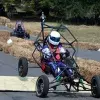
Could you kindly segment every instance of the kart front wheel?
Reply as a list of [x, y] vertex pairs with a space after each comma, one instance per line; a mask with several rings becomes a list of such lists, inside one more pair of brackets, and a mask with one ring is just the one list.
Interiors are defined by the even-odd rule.
[[42, 75], [37, 79], [36, 86], [36, 95], [39, 97], [46, 97], [48, 93], [49, 89], [49, 80], [47, 76], [43, 75]]
[[30, 34], [26, 33], [25, 34], [26, 38], [30, 39]]
[[28, 61], [25, 57], [21, 57], [19, 60], [18, 64], [18, 68], [19, 76], [24, 77], [27, 75], [28, 71]]
[[30, 34], [27, 34], [27, 38], [30, 39]]
[[99, 75], [95, 75], [95, 77], [94, 75], [91, 81], [91, 90], [92, 96], [96, 98], [100, 98], [100, 76]]

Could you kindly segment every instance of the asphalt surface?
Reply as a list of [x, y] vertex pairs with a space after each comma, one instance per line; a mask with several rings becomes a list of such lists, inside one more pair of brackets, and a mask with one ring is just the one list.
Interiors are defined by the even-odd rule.
[[31, 93], [27, 92], [28, 93], [24, 92], [20, 93], [22, 92], [12, 92], [14, 93], [10, 92], [0, 92], [0, 100], [97, 100], [92, 97], [90, 97], [90, 94], [81, 94], [71, 93], [73, 94], [69, 93], [49, 93], [47, 98], [40, 98], [36, 97], [35, 93]]
[[5, 26], [1, 26], [0, 24], [0, 31], [6, 30], [4, 31], [12, 32], [13, 30], [12, 29]]
[[[100, 61], [100, 51], [86, 50], [78, 49], [78, 51], [76, 53], [76, 57], [80, 57], [80, 58], [93, 60], [98, 61]], [[73, 50], [72, 49], [68, 49], [72, 55]]]
[[[31, 92], [5, 92], [7, 91], [3, 92], [1, 90], [0, 95], [0, 100], [62, 100], [60, 99], [64, 100], [68, 99], [66, 100], [96, 100], [95, 98], [91, 97], [91, 94], [89, 93], [71, 93], [65, 92], [67, 93], [60, 92], [52, 93], [48, 93], [48, 97], [46, 98], [40, 98], [36, 97], [35, 93]], [[12, 56], [8, 54], [6, 54], [2, 52], [0, 52], [0, 75], [3, 76], [18, 76], [18, 70], [17, 66], [18, 64], [18, 60], [17, 58]], [[32, 64], [29, 64], [29, 67], [28, 76], [38, 76], [42, 74], [43, 74], [41, 70], [38, 68], [33, 68], [31, 67], [36, 65]], [[86, 50], [87, 54], [86, 55], [85, 54], [85, 50], [84, 52], [83, 50], [83, 54], [81, 55], [80, 54], [81, 54], [81, 50], [80, 52], [79, 50], [80, 53], [79, 56], [82, 56], [83, 55], [84, 58], [84, 55], [85, 55], [85, 56], [86, 58], [88, 53], [89, 56], [90, 57], [91, 56], [91, 59], [97, 56], [98, 55], [99, 55], [99, 53], [99, 52], [97, 53], [96, 51], [97, 55], [94, 54], [93, 52], [91, 53], [95, 55], [94, 56], [92, 57]], [[2, 28], [4, 27], [0, 27], [0, 31], [1, 29], [3, 30], [7, 30]], [[100, 60], [99, 58], [100, 56], [99, 56], [98, 57], [99, 61]], [[8, 28], [7, 29], [8, 31]]]
[[[1, 90], [0, 95], [0, 100], [62, 100], [60, 99], [65, 100], [81, 100], [79, 99], [84, 100], [95, 100], [95, 98], [91, 97], [91, 94], [89, 93], [71, 93], [65, 92], [67, 93], [60, 92], [52, 93], [48, 93], [48, 97], [46, 98], [40, 98], [36, 97], [35, 93], [33, 92], [5, 92], [7, 91], [3, 92]], [[3, 76], [18, 76], [18, 72], [17, 68], [18, 70], [17, 64], [18, 66], [18, 60], [17, 58], [12, 56], [8, 54], [6, 54], [2, 52], [0, 52], [0, 75]], [[43, 74], [41, 70], [39, 69], [41, 68], [31, 68], [31, 67], [36, 65], [32, 64], [29, 64], [29, 67], [28, 76], [38, 76]]]
[[[17, 58], [12, 56], [8, 54], [6, 54], [2, 52], [0, 52], [0, 75], [3, 76], [17, 76], [18, 74], [18, 59]], [[29, 63], [28, 77], [29, 76], [38, 76], [42, 74], [42, 72], [40, 68], [34, 68], [34, 69], [31, 67], [36, 66], [35, 64], [31, 64]]]

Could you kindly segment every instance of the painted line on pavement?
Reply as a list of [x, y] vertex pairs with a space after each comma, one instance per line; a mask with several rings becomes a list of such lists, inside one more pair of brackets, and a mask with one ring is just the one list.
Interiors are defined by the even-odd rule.
[[1, 92], [3, 90], [4, 91], [5, 89], [5, 91], [9, 90], [10, 91], [35, 91], [35, 86], [37, 78], [38, 77], [24, 77], [24, 78], [16, 76], [0, 76], [0, 88]]
[[[27, 92], [25, 91], [30, 92], [35, 92], [36, 81], [38, 77], [26, 77], [12, 76], [0, 76], [0, 91], [9, 91], [7, 92], [11, 91], [15, 92], [14, 91], [16, 92], [17, 91], [21, 92], [19, 91], [23, 92]], [[59, 86], [57, 90], [55, 91], [50, 90], [49, 92], [68, 92], [66, 91], [64, 86]], [[90, 91], [83, 91], [75, 92], [74, 90], [74, 93], [90, 93]], [[49, 78], [49, 80], [52, 80], [52, 78]], [[89, 87], [88, 87], [86, 88], [91, 88]], [[72, 91], [71, 93], [73, 93]]]

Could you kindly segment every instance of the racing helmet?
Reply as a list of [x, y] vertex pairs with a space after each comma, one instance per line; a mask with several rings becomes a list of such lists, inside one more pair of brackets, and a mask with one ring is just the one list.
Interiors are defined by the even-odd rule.
[[57, 46], [59, 44], [60, 40], [60, 34], [56, 31], [52, 31], [49, 36], [48, 39], [49, 43], [55, 46]]
[[21, 26], [22, 25], [18, 24], [18, 28], [21, 28]]

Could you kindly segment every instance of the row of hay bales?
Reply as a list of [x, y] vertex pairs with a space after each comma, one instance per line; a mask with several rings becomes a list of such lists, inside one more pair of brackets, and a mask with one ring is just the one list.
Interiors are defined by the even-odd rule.
[[[78, 47], [82, 49], [89, 50], [98, 51], [100, 48], [100, 44], [98, 43], [96, 43], [92, 44], [94, 43], [83, 42], [79, 42], [78, 45]], [[77, 43], [74, 43], [74, 46], [77, 46]]]
[[[0, 50], [6, 52], [4, 53], [8, 53], [19, 58], [20, 57], [26, 57], [30, 62], [34, 62], [34, 58], [33, 60], [32, 55], [34, 48], [33, 41], [26, 40], [15, 37], [10, 37], [10, 36], [9, 32], [3, 31], [1, 31], [0, 34]], [[84, 59], [78, 58], [77, 62], [80, 67], [79, 66], [80, 70], [80, 73], [84, 76], [86, 80], [90, 82], [92, 76], [96, 74], [100, 74], [100, 62], [95, 61], [91, 60]], [[39, 58], [39, 52], [37, 52], [33, 55], [38, 58], [37, 59]], [[11, 39], [12, 41], [12, 43], [8, 44], [7, 45], [7, 40], [8, 40]]]

